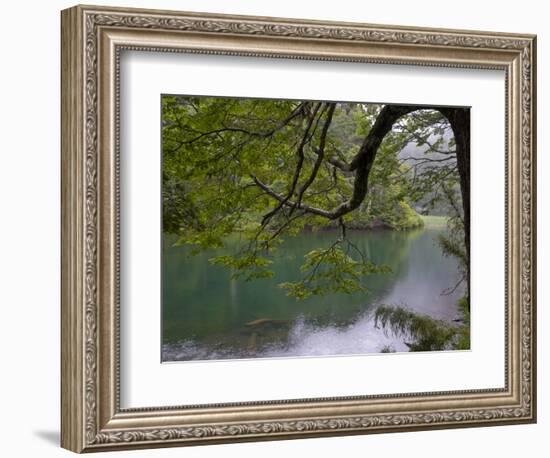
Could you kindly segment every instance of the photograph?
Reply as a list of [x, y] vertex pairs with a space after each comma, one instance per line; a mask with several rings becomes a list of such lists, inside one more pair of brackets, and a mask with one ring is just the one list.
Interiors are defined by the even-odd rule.
[[470, 350], [470, 107], [417, 105], [340, 101], [267, 99], [175, 94], [161, 94], [162, 182], [162, 240], [161, 263], [162, 362], [349, 355], [430, 351]]

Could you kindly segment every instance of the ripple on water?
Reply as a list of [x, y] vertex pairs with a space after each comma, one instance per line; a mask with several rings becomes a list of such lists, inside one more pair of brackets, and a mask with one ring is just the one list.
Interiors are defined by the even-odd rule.
[[407, 352], [408, 348], [401, 338], [396, 337], [376, 327], [371, 314], [365, 314], [352, 324], [345, 327], [325, 326], [320, 326], [300, 318], [293, 323], [284, 342], [259, 345], [255, 348], [245, 348], [241, 345], [230, 342], [203, 343], [189, 339], [173, 343], [165, 343], [162, 348], [162, 361], [212, 360], [254, 358], [275, 358], [282, 357], [350, 355], [380, 353], [386, 348], [390, 348], [396, 352]]

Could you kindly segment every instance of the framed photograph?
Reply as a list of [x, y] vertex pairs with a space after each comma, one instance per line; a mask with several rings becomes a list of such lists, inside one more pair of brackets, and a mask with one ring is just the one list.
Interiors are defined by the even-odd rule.
[[86, 6], [78, 6], [62, 11], [62, 447], [78, 452], [524, 423], [536, 421], [535, 231], [536, 37], [528, 35]]

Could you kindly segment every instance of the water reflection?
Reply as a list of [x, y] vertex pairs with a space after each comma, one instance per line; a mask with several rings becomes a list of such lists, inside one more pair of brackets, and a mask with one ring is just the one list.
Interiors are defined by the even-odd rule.
[[[303, 255], [312, 249], [331, 244], [337, 235], [333, 232], [306, 233], [285, 241], [274, 261], [275, 274], [273, 278], [250, 281], [232, 279], [228, 269], [210, 264], [207, 260], [213, 256], [212, 252], [190, 257], [188, 247], [173, 247], [174, 237], [165, 236], [163, 242], [163, 334], [162, 361], [174, 361], [196, 359], [213, 359], [351, 354], [379, 352], [389, 347], [396, 351], [407, 351], [404, 343], [374, 328], [371, 311], [380, 303], [403, 305], [439, 319], [451, 320], [457, 317], [456, 302], [463, 291], [458, 290], [448, 296], [440, 294], [458, 281], [457, 264], [452, 258], [443, 257], [435, 239], [440, 229], [429, 228], [407, 232], [382, 231], [372, 232], [352, 232], [351, 237], [373, 262], [390, 266], [392, 273], [372, 275], [362, 280], [370, 292], [349, 295], [335, 294], [298, 301], [288, 297], [277, 285], [282, 282], [296, 280]], [[226, 250], [231, 253], [238, 243], [236, 239]]]

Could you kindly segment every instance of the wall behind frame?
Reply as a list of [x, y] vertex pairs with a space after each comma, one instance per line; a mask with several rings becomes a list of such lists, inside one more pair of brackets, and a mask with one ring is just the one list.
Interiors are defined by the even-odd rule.
[[[49, 457], [68, 456], [69, 452], [59, 448], [59, 236], [60, 229], [59, 180], [59, 11], [75, 3], [54, 0], [47, 2], [10, 2], [3, 5], [0, 47], [3, 63], [0, 75], [0, 198], [2, 213], [0, 228], [0, 342], [3, 376], [0, 383], [1, 424], [6, 432], [2, 449], [6, 456], [34, 456]], [[235, 454], [241, 457], [318, 456], [397, 456], [405, 452], [408, 458], [440, 456], [463, 458], [486, 452], [502, 458], [524, 456], [539, 457], [547, 440], [545, 432], [550, 431], [549, 398], [545, 390], [550, 340], [545, 335], [550, 328], [550, 314], [543, 308], [548, 294], [543, 279], [549, 276], [550, 242], [542, 234], [550, 230], [550, 212], [542, 207], [550, 197], [549, 185], [542, 179], [550, 173], [550, 158], [542, 153], [550, 147], [541, 127], [549, 123], [550, 97], [543, 82], [549, 78], [549, 60], [544, 46], [550, 41], [545, 4], [536, 0], [487, 2], [468, 0], [443, 6], [441, 1], [418, 0], [414, 2], [403, 0], [363, 3], [352, 0], [337, 0], [257, 2], [252, 0], [218, 0], [106, 1], [96, 0], [90, 3], [123, 6], [374, 23], [534, 33], [538, 34], [538, 127], [538, 167], [539, 329], [538, 338], [539, 376], [538, 425], [530, 425], [317, 439], [277, 442], [238, 444], [190, 448], [120, 452], [116, 456], [149, 457], [153, 456], [210, 458]]]

